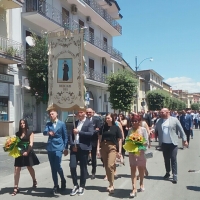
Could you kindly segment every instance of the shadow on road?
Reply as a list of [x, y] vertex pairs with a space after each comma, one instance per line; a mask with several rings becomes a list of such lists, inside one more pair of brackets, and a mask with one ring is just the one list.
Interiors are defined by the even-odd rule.
[[[50, 188], [33, 188], [35, 189], [31, 188], [20, 188], [19, 190], [19, 194], [16, 195], [20, 195], [34, 196], [39, 197], [53, 197], [55, 198], [51, 192], [52, 189]], [[1, 188], [0, 193], [0, 195], [7, 194], [5, 193], [12, 194], [14, 188], [12, 187], [8, 187], [4, 188]], [[69, 194], [69, 191], [66, 192]]]
[[145, 179], [149, 179], [158, 180], [164, 180], [162, 176], [145, 176]]
[[89, 190], [97, 191], [102, 192], [107, 192], [108, 194], [109, 196], [116, 197], [120, 199], [127, 198], [129, 198], [129, 195], [131, 190], [125, 189], [120, 188], [118, 189], [115, 188], [114, 193], [109, 195], [108, 191], [106, 189], [106, 187], [96, 186], [86, 186], [86, 189]]
[[200, 192], [200, 187], [196, 186], [187, 186], [185, 187], [189, 190], [196, 191]]

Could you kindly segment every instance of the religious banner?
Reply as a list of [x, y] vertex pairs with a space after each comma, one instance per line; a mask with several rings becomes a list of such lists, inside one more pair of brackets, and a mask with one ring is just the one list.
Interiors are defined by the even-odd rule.
[[69, 111], [83, 109], [85, 108], [84, 79], [83, 48], [83, 32], [77, 31], [73, 33], [69, 32], [63, 31], [64, 32], [50, 33], [48, 38], [49, 52], [48, 81], [48, 87], [49, 99], [48, 106], [47, 110], [51, 108], [54, 108], [65, 111]]

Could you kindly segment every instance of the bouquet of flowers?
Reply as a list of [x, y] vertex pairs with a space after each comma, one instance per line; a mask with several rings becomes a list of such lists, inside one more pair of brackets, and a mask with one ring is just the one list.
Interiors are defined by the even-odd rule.
[[27, 148], [29, 144], [28, 142], [22, 142], [20, 138], [16, 136], [17, 137], [9, 137], [7, 138], [3, 148], [5, 152], [9, 152], [9, 156], [11, 156], [15, 158], [19, 157], [20, 155], [21, 157], [21, 151], [23, 148]]
[[124, 149], [128, 152], [134, 153], [135, 155], [139, 155], [141, 150], [146, 150], [146, 146], [145, 145], [146, 141], [145, 138], [136, 131], [135, 132], [133, 131], [125, 140], [125, 144], [123, 146]]

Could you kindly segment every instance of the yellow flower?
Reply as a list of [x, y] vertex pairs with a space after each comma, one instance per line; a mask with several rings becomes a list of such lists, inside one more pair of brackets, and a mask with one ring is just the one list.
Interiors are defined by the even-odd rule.
[[139, 151], [137, 146], [130, 142], [126, 142], [124, 146], [123, 144], [123, 148], [128, 152], [137, 153]]

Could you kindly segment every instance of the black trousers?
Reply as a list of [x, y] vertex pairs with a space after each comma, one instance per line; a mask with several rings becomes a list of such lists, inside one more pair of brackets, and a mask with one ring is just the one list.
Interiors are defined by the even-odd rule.
[[191, 130], [189, 129], [190, 130], [184, 129], [184, 131], [186, 135], [188, 144], [189, 144], [190, 140]]
[[97, 155], [97, 146], [92, 146], [91, 155], [92, 159], [91, 157], [92, 163], [92, 174], [96, 174], [97, 160], [96, 153]]
[[177, 175], [177, 158], [178, 146], [171, 143], [172, 144], [162, 143], [162, 148], [165, 165], [166, 171], [168, 173], [170, 173], [172, 167], [172, 174]]
[[77, 176], [77, 171], [76, 171], [78, 160], [80, 164], [80, 187], [86, 188], [85, 187], [87, 175], [87, 164], [89, 151], [87, 150], [83, 150], [80, 148], [78, 148], [77, 152], [70, 151], [70, 167], [71, 175], [74, 186], [76, 186], [78, 185]]

